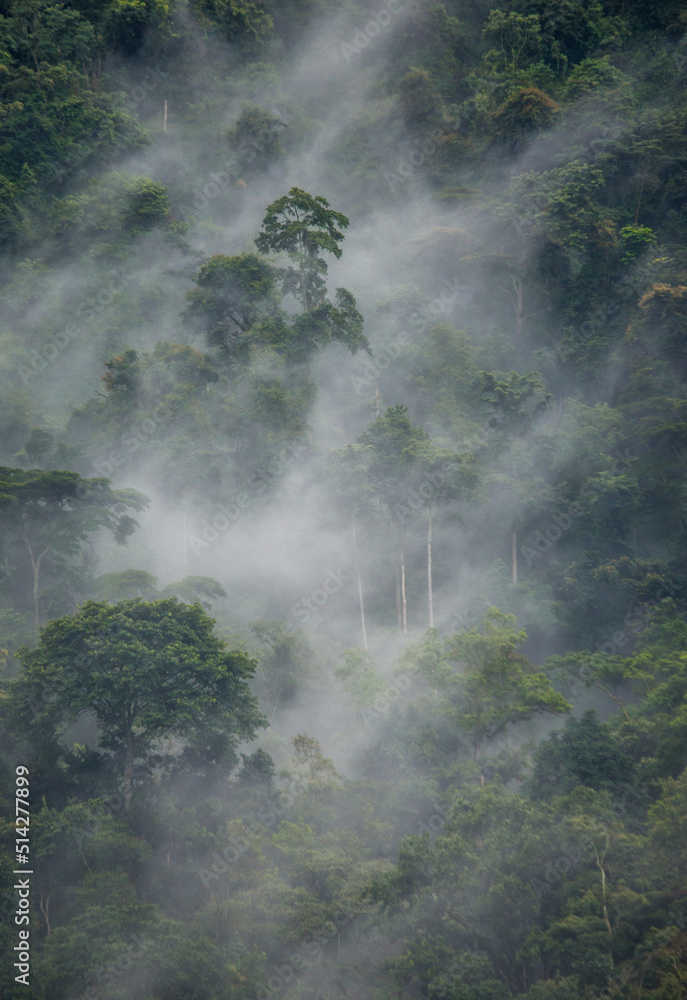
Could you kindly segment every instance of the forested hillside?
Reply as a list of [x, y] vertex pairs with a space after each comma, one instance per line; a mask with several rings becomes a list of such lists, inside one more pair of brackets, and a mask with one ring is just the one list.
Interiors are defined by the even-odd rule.
[[687, 2], [679, 0], [147, 0], [0, 0], [0, 984], [0, 996], [15, 1000], [685, 1000], [687, 979]]

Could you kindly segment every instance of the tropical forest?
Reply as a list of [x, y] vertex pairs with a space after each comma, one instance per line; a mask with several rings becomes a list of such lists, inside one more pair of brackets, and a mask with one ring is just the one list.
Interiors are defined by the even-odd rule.
[[4, 1000], [682, 1000], [687, 999], [687, 0], [0, 0], [0, 997]]

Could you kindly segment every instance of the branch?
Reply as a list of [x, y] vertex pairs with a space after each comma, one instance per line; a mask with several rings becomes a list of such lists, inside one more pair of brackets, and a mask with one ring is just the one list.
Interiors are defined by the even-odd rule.
[[622, 699], [614, 695], [607, 689], [597, 682], [593, 682], [593, 686], [599, 688], [611, 698], [620, 704], [622, 710], [624, 715], [628, 722], [632, 721], [628, 715], [623, 702]]

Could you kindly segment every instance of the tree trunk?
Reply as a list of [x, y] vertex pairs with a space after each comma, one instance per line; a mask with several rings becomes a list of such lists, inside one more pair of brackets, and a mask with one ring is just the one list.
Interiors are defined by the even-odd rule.
[[432, 582], [432, 514], [431, 509], [428, 509], [428, 524], [427, 547], [428, 592], [429, 627], [434, 629], [433, 589]]
[[397, 618], [397, 623], [399, 630], [402, 630], [403, 620], [402, 621], [401, 598], [400, 569], [397, 562], [395, 571], [396, 581], [396, 596]]
[[518, 581], [517, 545], [517, 529], [514, 523], [512, 530], [511, 548], [512, 568], [512, 583], [517, 585]]
[[407, 606], [405, 580], [405, 564], [403, 551], [401, 551], [400, 558], [401, 594], [402, 626], [402, 630], [403, 634], [407, 634]]
[[361, 624], [363, 647], [367, 652], [368, 648], [366, 629], [366, 624], [362, 580], [361, 572], [359, 562], [357, 545], [356, 524], [355, 515], [353, 515], [353, 542], [354, 554], [357, 576], [359, 603], [361, 619]]
[[25, 531], [22, 531], [21, 537], [25, 544], [29, 554], [33, 572], [33, 597], [35, 621], [36, 630], [39, 626], [39, 582], [40, 566], [43, 558], [50, 550], [50, 545], [46, 546], [36, 559], [34, 555], [33, 549]]
[[522, 327], [523, 285], [521, 278], [513, 277], [513, 281], [515, 294], [513, 299], [515, 315], [515, 338], [519, 339]]
[[[610, 923], [607, 900], [606, 878], [604, 864], [606, 849], [600, 858], [598, 851], [595, 850], [596, 862], [601, 874], [602, 906], [603, 917], [609, 939], [613, 938], [613, 931]], [[610, 944], [609, 946], [609, 955], [610, 953]], [[612, 963], [612, 955], [611, 960]]]
[[364, 606], [362, 580], [360, 571], [358, 568], [358, 586], [359, 600], [361, 619], [362, 638], [363, 642], [363, 648], [368, 652], [368, 647], [366, 629], [366, 622]]
[[480, 764], [480, 773], [479, 778], [481, 787], [484, 787], [485, 781], [484, 767], [482, 762], [485, 742], [487, 741], [484, 732], [476, 731], [473, 744], [473, 754], [472, 756], [473, 762]]
[[40, 909], [45, 921], [46, 927], [46, 936], [50, 936], [52, 932], [51, 928], [49, 911], [50, 899], [50, 895], [48, 894], [44, 902], [43, 894], [41, 892], [40, 899]]

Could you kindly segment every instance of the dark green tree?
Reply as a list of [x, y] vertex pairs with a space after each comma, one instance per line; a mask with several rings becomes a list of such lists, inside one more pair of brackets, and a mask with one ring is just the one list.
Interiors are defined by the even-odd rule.
[[[236, 747], [240, 741], [252, 739], [263, 721], [247, 683], [256, 663], [240, 652], [230, 652], [213, 633], [213, 622], [198, 604], [186, 605], [173, 598], [151, 602], [138, 599], [111, 605], [88, 600], [76, 614], [52, 621], [41, 629], [37, 648], [19, 652], [24, 671], [10, 688], [11, 713], [17, 724], [27, 728], [64, 730], [83, 712], [92, 712], [98, 722], [100, 747], [114, 755], [128, 795], [132, 789], [134, 761], [147, 755], [155, 739], [174, 734], [186, 742], [185, 756], [192, 762], [236, 764]], [[30, 723], [31, 708], [47, 689], [53, 697], [36, 712], [34, 723]]]
[[294, 266], [281, 269], [283, 294], [292, 294], [300, 303], [305, 314], [325, 302], [325, 279], [328, 269], [323, 253], [333, 254], [337, 259], [343, 255], [339, 244], [345, 239], [341, 229], [348, 228], [349, 220], [343, 213], [332, 210], [324, 197], [311, 195], [295, 186], [288, 193], [269, 205], [263, 223], [263, 230], [254, 242], [262, 254], [286, 253]]
[[112, 490], [107, 479], [82, 479], [78, 474], [64, 471], [49, 471], [0, 468], [0, 520], [3, 526], [4, 544], [14, 550], [23, 546], [31, 564], [32, 596], [36, 628], [40, 622], [40, 575], [43, 562], [51, 559], [64, 562], [65, 558], [76, 555], [90, 535], [103, 529], [110, 531], [118, 544], [124, 544], [138, 525], [128, 512], [144, 510], [151, 502], [144, 495], [132, 489]]

